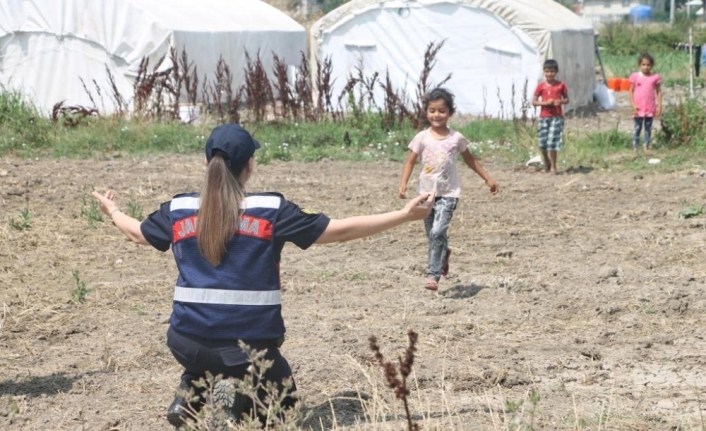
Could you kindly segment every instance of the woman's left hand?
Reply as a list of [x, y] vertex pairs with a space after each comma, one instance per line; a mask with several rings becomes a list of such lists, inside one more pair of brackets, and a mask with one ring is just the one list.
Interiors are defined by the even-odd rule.
[[420, 220], [428, 216], [432, 209], [435, 201], [435, 193], [425, 195], [421, 195], [413, 199], [407, 203], [403, 210], [406, 214], [406, 218], [409, 220]]
[[115, 196], [113, 190], [109, 190], [103, 195], [102, 195], [96, 191], [92, 192], [93, 197], [98, 201], [100, 209], [106, 216], [109, 216], [113, 210], [117, 209], [117, 205], [114, 201]]

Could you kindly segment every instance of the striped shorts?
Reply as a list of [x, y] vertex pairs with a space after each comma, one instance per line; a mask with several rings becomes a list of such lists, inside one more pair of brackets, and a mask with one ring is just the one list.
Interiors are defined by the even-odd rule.
[[540, 151], [556, 151], [561, 150], [563, 142], [563, 136], [564, 117], [547, 117], [545, 118], [540, 118], [538, 125], [539, 147]]

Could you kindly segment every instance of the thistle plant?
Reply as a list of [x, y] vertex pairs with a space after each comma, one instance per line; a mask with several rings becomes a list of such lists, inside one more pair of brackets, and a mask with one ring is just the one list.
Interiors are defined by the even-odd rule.
[[405, 352], [404, 357], [399, 357], [399, 373], [396, 366], [390, 361], [385, 361], [384, 357], [377, 342], [377, 338], [374, 335], [369, 338], [370, 347], [374, 354], [375, 359], [383, 370], [389, 387], [394, 390], [396, 398], [402, 400], [405, 410], [408, 427], [408, 431], [419, 431], [421, 428], [417, 423], [413, 422], [409, 408], [408, 397], [410, 392], [407, 386], [407, 380], [411, 372], [414, 361], [414, 355], [418, 338], [418, 334], [412, 330], [408, 331], [409, 344]]

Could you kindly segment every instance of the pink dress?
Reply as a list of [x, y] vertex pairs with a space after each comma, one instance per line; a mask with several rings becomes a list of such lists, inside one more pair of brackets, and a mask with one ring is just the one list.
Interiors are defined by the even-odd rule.
[[640, 72], [635, 72], [630, 77], [630, 82], [634, 85], [633, 98], [637, 111], [635, 117], [643, 118], [644, 117], [655, 117], [657, 108], [656, 101], [657, 86], [661, 84], [662, 80], [659, 74], [653, 73], [649, 75], [645, 75]]

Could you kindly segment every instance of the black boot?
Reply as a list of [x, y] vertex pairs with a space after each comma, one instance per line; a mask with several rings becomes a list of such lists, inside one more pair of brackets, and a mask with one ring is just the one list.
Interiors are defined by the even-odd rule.
[[176, 395], [174, 399], [168, 409], [166, 417], [169, 423], [175, 427], [179, 428], [187, 423], [187, 419], [192, 416], [189, 413], [189, 405], [187, 401], [181, 395]]
[[178, 428], [186, 424], [188, 419], [193, 417], [193, 414], [199, 411], [203, 404], [200, 399], [191, 403], [182, 395], [187, 392], [190, 396], [195, 393], [200, 395], [200, 390], [192, 385], [192, 380], [198, 380], [193, 376], [184, 373], [179, 386], [179, 390], [167, 411], [166, 417], [169, 423], [175, 427]]

